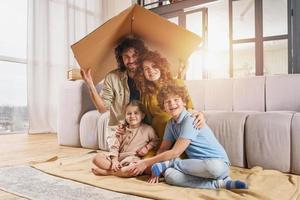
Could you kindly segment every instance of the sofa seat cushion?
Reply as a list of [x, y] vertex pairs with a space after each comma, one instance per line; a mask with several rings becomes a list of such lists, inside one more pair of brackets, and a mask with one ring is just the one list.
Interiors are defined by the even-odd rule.
[[97, 110], [93, 110], [85, 113], [82, 117], [80, 123], [80, 142], [82, 147], [87, 148], [94, 149], [98, 149], [98, 122], [101, 116], [101, 112], [100, 114]]
[[108, 130], [109, 112], [101, 113], [100, 113], [96, 110], [86, 112], [81, 119], [80, 124], [80, 142], [82, 147], [86, 148], [95, 149], [108, 150], [107, 139], [108, 134]]

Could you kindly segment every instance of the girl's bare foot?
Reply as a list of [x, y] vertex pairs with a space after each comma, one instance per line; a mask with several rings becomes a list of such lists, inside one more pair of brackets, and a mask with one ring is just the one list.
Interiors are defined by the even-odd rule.
[[111, 170], [106, 170], [96, 167], [92, 167], [94, 168], [91, 168], [92, 173], [97, 176], [101, 176], [112, 175], [120, 177], [132, 177], [127, 170], [126, 167], [124, 167], [119, 170], [115, 172]]
[[91, 170], [93, 174], [97, 176], [106, 175], [110, 175], [107, 170], [104, 170], [99, 168], [93, 167]]

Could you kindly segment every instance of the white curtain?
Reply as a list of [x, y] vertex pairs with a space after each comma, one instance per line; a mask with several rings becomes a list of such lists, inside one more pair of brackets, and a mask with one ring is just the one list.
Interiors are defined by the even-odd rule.
[[67, 69], [79, 67], [73, 56], [70, 46], [100, 25], [106, 20], [131, 5], [131, 1], [106, 0], [28, 0], [28, 66], [27, 74], [28, 78], [28, 100], [29, 122], [29, 133], [44, 133], [57, 131], [57, 115], [59, 86], [67, 79]]

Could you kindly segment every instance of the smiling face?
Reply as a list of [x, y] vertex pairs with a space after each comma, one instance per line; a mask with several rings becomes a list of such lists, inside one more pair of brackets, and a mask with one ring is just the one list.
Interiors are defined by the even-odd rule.
[[169, 94], [164, 100], [164, 110], [169, 114], [170, 114], [173, 119], [177, 120], [180, 114], [185, 108], [186, 104], [179, 95], [173, 94]]
[[122, 56], [123, 62], [128, 72], [135, 72], [137, 70], [138, 64], [138, 53], [134, 48], [130, 48], [128, 49], [122, 53]]
[[142, 120], [144, 119], [145, 115], [145, 114], [141, 112], [138, 106], [136, 106], [128, 105], [126, 109], [126, 113], [125, 117], [126, 121], [129, 125], [129, 128], [136, 128], [140, 126]]
[[143, 68], [143, 72], [145, 77], [148, 81], [152, 81], [154, 82], [160, 79], [161, 73], [159, 69], [158, 69], [153, 61], [145, 60], [144, 59], [142, 66]]

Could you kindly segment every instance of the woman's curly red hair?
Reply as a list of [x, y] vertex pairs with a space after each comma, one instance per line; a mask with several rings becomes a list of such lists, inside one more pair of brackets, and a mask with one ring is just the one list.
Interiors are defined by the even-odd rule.
[[[166, 58], [164, 58], [156, 51], [148, 51], [147, 53], [143, 55], [140, 61], [140, 66], [137, 71], [136, 77], [137, 83], [136, 81], [137, 86], [143, 95], [148, 95], [155, 94], [158, 90], [160, 86], [165, 84], [172, 83], [173, 81], [170, 70], [170, 65]], [[143, 64], [144, 61], [150, 61], [155, 63], [155, 67], [160, 70], [160, 77], [158, 81], [158, 84], [147, 80], [144, 75]]]

